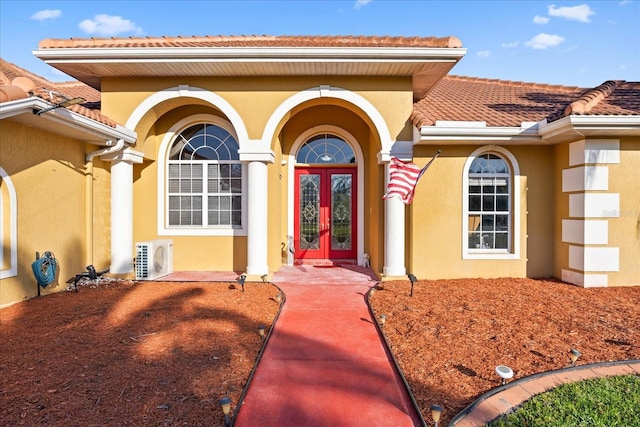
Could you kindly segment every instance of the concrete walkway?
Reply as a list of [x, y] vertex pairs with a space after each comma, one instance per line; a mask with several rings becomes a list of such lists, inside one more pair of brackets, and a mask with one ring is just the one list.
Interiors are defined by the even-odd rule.
[[283, 267], [271, 280], [285, 292], [286, 300], [280, 316], [276, 323], [235, 420], [235, 427], [338, 426], [392, 426], [397, 427], [422, 425], [408, 394], [386, 350], [370, 315], [365, 299], [366, 292], [378, 281], [369, 269], [355, 266], [324, 268], [309, 266]]

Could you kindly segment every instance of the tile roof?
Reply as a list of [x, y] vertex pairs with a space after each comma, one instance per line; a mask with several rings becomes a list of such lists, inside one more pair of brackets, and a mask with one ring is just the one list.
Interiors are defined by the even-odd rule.
[[76, 38], [64, 39], [44, 39], [39, 44], [39, 49], [72, 48], [142, 48], [153, 47], [157, 48], [186, 47], [202, 48], [211, 47], [246, 47], [250, 48], [291, 47], [348, 47], [405, 48], [409, 47], [426, 48], [461, 48], [463, 43], [457, 38], [452, 36], [444, 37], [402, 37], [380, 36], [274, 36], [264, 35], [242, 36], [208, 36], [147, 37], [107, 38], [98, 38], [80, 39]]
[[640, 113], [640, 82], [612, 81], [607, 81], [601, 85], [584, 93], [581, 97], [572, 103], [565, 112], [565, 114], [617, 115], [636, 115]]
[[101, 93], [81, 82], [51, 82], [46, 79], [5, 60], [0, 58], [0, 89], [1, 93], [0, 102], [27, 98], [32, 97], [37, 97], [51, 103], [61, 102], [64, 98], [71, 99], [77, 97], [85, 98], [85, 103], [69, 106], [67, 109], [115, 129], [118, 123], [100, 113], [101, 102]]
[[545, 119], [551, 121], [570, 115], [640, 115], [640, 82], [608, 81], [593, 89], [575, 87], [456, 76], [446, 76], [434, 86], [430, 92], [414, 104], [411, 120], [418, 127], [434, 125], [436, 121], [485, 121], [487, 126], [500, 127], [519, 127], [522, 122], [538, 122]]

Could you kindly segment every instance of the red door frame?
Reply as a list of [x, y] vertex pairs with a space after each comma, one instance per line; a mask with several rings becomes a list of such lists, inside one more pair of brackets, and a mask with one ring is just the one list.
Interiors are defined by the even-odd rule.
[[[295, 259], [355, 259], [357, 255], [357, 180], [357, 168], [300, 167], [295, 169], [294, 198], [294, 235]], [[345, 250], [331, 250], [331, 195], [332, 191], [330, 178], [334, 174], [350, 174], [352, 179], [351, 210], [351, 249]], [[320, 236], [319, 250], [301, 250], [299, 237], [300, 199], [300, 176], [309, 174], [320, 175], [320, 221], [321, 225]]]

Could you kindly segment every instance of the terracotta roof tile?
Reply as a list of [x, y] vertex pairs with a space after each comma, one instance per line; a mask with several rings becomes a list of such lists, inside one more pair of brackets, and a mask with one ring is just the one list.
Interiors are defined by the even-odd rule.
[[44, 39], [39, 44], [39, 49], [72, 48], [107, 48], [188, 47], [202, 48], [211, 47], [351, 47], [384, 47], [457, 48], [463, 47], [461, 41], [454, 36], [442, 37], [402, 37], [380, 36], [274, 36], [264, 35], [242, 36], [208, 36], [146, 37], [110, 38], [68, 39]]
[[594, 89], [574, 87], [455, 76], [446, 76], [424, 97], [415, 103], [411, 120], [418, 127], [434, 125], [436, 121], [485, 121], [487, 126], [508, 127], [518, 127], [523, 122], [538, 122], [545, 119], [552, 121], [571, 114], [631, 114], [640, 115], [640, 83], [614, 82], [606, 82]]
[[[65, 97], [69, 99], [80, 97], [84, 98], [87, 102], [66, 107], [70, 110], [101, 123], [113, 128], [118, 125], [115, 121], [101, 114], [100, 109], [100, 92], [80, 82], [69, 82], [55, 83], [4, 60], [0, 58], [0, 84], [2, 88], [17, 96], [13, 96], [3, 101], [26, 98], [33, 96], [54, 103], [62, 101]], [[19, 83], [25, 79], [31, 82], [31, 86], [26, 91], [23, 84]]]
[[566, 114], [603, 115], [636, 115], [640, 114], [640, 82], [608, 81], [597, 87], [586, 92], [577, 100], [570, 105]]

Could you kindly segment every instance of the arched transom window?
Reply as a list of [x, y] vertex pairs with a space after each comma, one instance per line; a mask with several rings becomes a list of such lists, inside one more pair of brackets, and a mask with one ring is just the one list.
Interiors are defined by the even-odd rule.
[[506, 251], [510, 250], [511, 214], [512, 209], [511, 194], [511, 175], [508, 163], [501, 157], [492, 153], [488, 153], [477, 156], [470, 165], [468, 172], [468, 249], [480, 251]]
[[296, 163], [301, 164], [356, 164], [356, 159], [355, 154], [351, 146], [340, 137], [330, 134], [321, 134], [311, 138], [301, 146], [296, 156]]
[[243, 168], [239, 160], [238, 143], [231, 133], [218, 125], [202, 123], [191, 126], [179, 133], [170, 146], [168, 156], [167, 195], [168, 199], [167, 219], [169, 227], [242, 228]]

